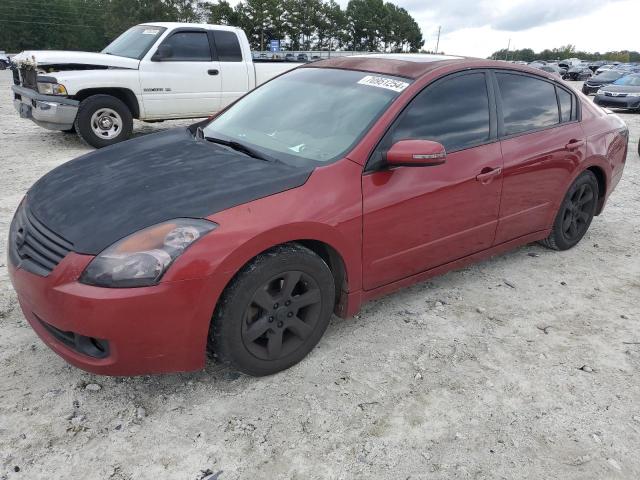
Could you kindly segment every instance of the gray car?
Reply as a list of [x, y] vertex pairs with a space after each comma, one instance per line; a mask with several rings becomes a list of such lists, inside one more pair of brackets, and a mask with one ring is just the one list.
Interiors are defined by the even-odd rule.
[[627, 109], [640, 111], [640, 74], [632, 74], [622, 77], [611, 84], [603, 87], [598, 91], [593, 102], [600, 106], [605, 107], [619, 109]]

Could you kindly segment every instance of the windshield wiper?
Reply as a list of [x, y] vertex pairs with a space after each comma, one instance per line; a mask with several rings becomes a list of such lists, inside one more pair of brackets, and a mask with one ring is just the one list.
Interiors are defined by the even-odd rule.
[[251, 157], [265, 161], [275, 161], [272, 157], [267, 156], [260, 152], [248, 146], [236, 141], [232, 140], [225, 140], [220, 138], [204, 136], [203, 131], [202, 133], [199, 126], [196, 136], [199, 138], [203, 138], [210, 142], [219, 144], [228, 147], [245, 154]]

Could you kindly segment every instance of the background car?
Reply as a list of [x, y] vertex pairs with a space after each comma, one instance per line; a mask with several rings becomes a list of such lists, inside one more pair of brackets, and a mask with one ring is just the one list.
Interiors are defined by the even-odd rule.
[[285, 61], [295, 61], [295, 55], [292, 53], [287, 53], [285, 56]]
[[548, 64], [544, 65], [540, 65], [534, 68], [537, 68], [543, 71], [553, 74], [559, 78], [562, 78], [563, 74], [561, 68], [554, 64]]
[[610, 84], [614, 82], [626, 74], [616, 70], [608, 70], [594, 76], [590, 78], [585, 81], [582, 88], [582, 92], [588, 95], [597, 92], [602, 86]]
[[590, 78], [593, 74], [592, 70], [585, 64], [577, 64], [568, 69], [565, 75], [565, 79], [576, 81], [583, 80]]
[[4, 70], [9, 67], [10, 63], [9, 59], [5, 52], [6, 51], [0, 51], [0, 70]]
[[308, 61], [308, 57], [307, 54], [303, 53], [301, 53], [297, 55], [297, 61]]
[[640, 111], [640, 74], [631, 74], [620, 78], [611, 84], [603, 87], [598, 91], [594, 99], [594, 103], [603, 107], [619, 109], [630, 109]]

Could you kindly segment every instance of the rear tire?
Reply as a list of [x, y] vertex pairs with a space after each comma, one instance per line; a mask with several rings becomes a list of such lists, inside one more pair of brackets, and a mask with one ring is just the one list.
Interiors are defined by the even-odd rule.
[[599, 191], [598, 182], [594, 174], [587, 170], [580, 175], [572, 184], [566, 194], [556, 216], [551, 233], [548, 237], [540, 242], [544, 246], [556, 250], [566, 250], [575, 246], [582, 238], [587, 231], [595, 214], [599, 198]]
[[88, 144], [96, 148], [102, 148], [128, 139], [131, 135], [133, 128], [133, 117], [127, 105], [119, 99], [110, 95], [98, 94], [87, 98], [80, 103], [74, 126], [79, 136]]
[[239, 272], [221, 296], [213, 316], [209, 334], [208, 350], [211, 355], [219, 361], [247, 374], [257, 376], [270, 375], [290, 367], [300, 361], [316, 346], [327, 327], [334, 308], [335, 296], [334, 278], [327, 264], [311, 250], [296, 244], [287, 244], [275, 248], [256, 257]]

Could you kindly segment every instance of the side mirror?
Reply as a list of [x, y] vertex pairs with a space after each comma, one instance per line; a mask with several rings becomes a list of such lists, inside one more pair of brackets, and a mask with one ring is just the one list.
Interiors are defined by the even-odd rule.
[[391, 147], [386, 154], [386, 161], [388, 165], [392, 167], [401, 166], [412, 166], [419, 167], [440, 165], [445, 163], [446, 153], [444, 146], [437, 142], [425, 140], [400, 140]]
[[171, 58], [173, 55], [172, 47], [166, 43], [160, 45], [151, 59], [153, 61], [162, 61]]

